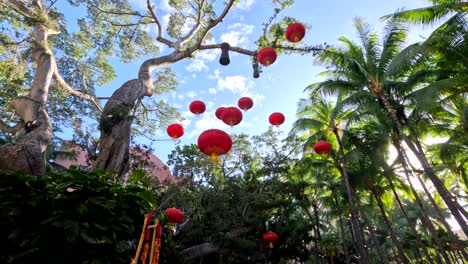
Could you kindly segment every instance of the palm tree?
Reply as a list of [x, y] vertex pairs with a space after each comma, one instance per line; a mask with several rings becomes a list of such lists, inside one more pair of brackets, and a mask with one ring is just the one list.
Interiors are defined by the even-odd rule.
[[299, 104], [298, 116], [301, 117], [294, 123], [292, 133], [298, 133], [303, 131], [307, 131], [312, 133], [307, 139], [304, 146], [310, 148], [311, 144], [322, 138], [334, 136], [338, 146], [338, 157], [335, 163], [343, 178], [343, 182], [345, 186], [349, 205], [354, 237], [359, 254], [363, 263], [369, 263], [368, 253], [362, 238], [362, 230], [359, 221], [359, 212], [356, 208], [353, 196], [353, 190], [351, 186], [346, 166], [346, 160], [341, 137], [342, 130], [347, 126], [347, 118], [351, 118], [354, 112], [349, 109], [345, 109], [343, 104], [341, 104], [342, 97], [338, 96], [335, 105], [324, 100], [314, 93], [311, 93], [309, 100], [302, 100]]
[[[329, 48], [318, 56], [318, 61], [333, 69], [324, 72], [331, 78], [323, 82], [312, 85], [308, 88], [327, 94], [337, 94], [340, 90], [347, 98], [343, 100], [350, 103], [362, 104], [365, 100], [367, 104], [372, 103], [378, 106], [388, 114], [399, 136], [399, 140], [403, 140], [415, 155], [421, 164], [425, 172], [464, 231], [468, 234], [468, 227], [460, 212], [460, 207], [458, 203], [452, 200], [452, 196], [439, 178], [425, 156], [422, 146], [414, 130], [409, 129], [409, 135], [405, 134], [404, 120], [406, 120], [404, 105], [398, 104], [396, 100], [401, 94], [405, 94], [409, 86], [405, 85], [404, 78], [413, 65], [397, 68], [401, 61], [406, 61], [408, 54], [404, 53], [399, 53], [406, 37], [406, 30], [400, 23], [393, 19], [388, 21], [385, 30], [382, 47], [380, 48], [377, 35], [368, 24], [357, 18], [355, 24], [361, 44], [359, 45], [344, 37], [339, 37], [344, 47], [337, 48]], [[370, 99], [368, 95], [373, 95], [376, 100]]]

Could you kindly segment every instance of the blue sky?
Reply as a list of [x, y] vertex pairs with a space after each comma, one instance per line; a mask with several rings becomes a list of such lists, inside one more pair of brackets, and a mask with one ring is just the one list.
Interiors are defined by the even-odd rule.
[[[296, 104], [300, 98], [304, 97], [303, 91], [305, 87], [321, 80], [316, 76], [324, 68], [314, 64], [314, 57], [310, 55], [281, 55], [273, 65], [264, 68], [259, 79], [253, 79], [251, 62], [247, 56], [230, 53], [231, 61], [230, 66], [220, 66], [219, 61], [219, 51], [202, 51], [193, 59], [181, 61], [171, 67], [177, 75], [179, 85], [176, 91], [162, 96], [170, 104], [176, 107], [182, 114], [184, 118], [185, 135], [181, 138], [180, 144], [196, 143], [198, 135], [206, 129], [219, 128], [229, 133], [244, 133], [255, 135], [265, 132], [269, 128], [268, 117], [272, 112], [282, 112], [286, 117], [286, 122], [279, 128], [288, 134], [295, 119]], [[384, 24], [379, 20], [381, 16], [391, 13], [401, 8], [410, 9], [430, 5], [424, 0], [330, 0], [326, 1], [306, 0], [296, 0], [295, 4], [282, 12], [282, 15], [293, 17], [310, 26], [303, 41], [308, 45], [321, 43], [336, 44], [339, 36], [355, 39], [355, 31], [352, 25], [353, 18], [358, 16], [363, 18], [381, 32]], [[272, 13], [271, 0], [242, 0], [231, 11], [220, 25], [212, 31], [216, 43], [227, 42], [233, 45], [249, 49], [255, 49], [254, 42], [261, 33], [263, 23]], [[237, 126], [232, 128], [224, 124], [214, 116], [217, 107], [236, 105], [239, 98], [246, 95], [254, 99], [254, 107], [244, 114], [244, 120]], [[116, 70], [117, 78], [110, 83], [96, 89], [97, 96], [109, 96], [126, 81], [136, 78], [140, 61], [129, 64], [122, 64], [116, 59], [114, 65]], [[154, 152], [163, 162], [167, 162], [168, 154], [176, 147], [173, 141], [153, 142]], [[207, 111], [199, 116], [195, 116], [188, 111], [188, 104], [194, 100], [203, 100], [207, 105]], [[166, 0], [152, 1], [157, 5], [156, 14], [166, 23], [170, 9]], [[411, 29], [408, 44], [420, 40], [420, 35], [427, 35], [430, 29], [422, 31], [419, 26]], [[131, 3], [138, 8], [144, 7], [147, 0], [136, 0]], [[158, 134], [157, 139], [168, 139], [164, 128]], [[162, 48], [161, 54], [170, 52], [169, 48]], [[155, 28], [149, 28], [153, 33]]]

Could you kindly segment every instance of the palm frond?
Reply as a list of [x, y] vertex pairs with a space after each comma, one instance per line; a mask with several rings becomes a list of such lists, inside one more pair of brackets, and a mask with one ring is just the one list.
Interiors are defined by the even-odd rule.
[[415, 43], [407, 47], [401, 51], [389, 62], [388, 61], [383, 75], [385, 79], [389, 79], [402, 76], [402, 74], [406, 72], [415, 65], [420, 62], [423, 54], [427, 54], [429, 51], [427, 47], [423, 42], [418, 42], [420, 43]]
[[400, 51], [402, 46], [407, 38], [407, 28], [405, 27], [399, 22], [395, 19], [390, 19], [387, 23], [384, 30], [382, 53], [379, 63], [379, 75], [383, 75], [386, 71], [387, 67]]
[[364, 48], [366, 60], [367, 68], [373, 71], [378, 68], [378, 62], [380, 59], [381, 54], [380, 53], [379, 42], [377, 33], [374, 31], [370, 25], [366, 23], [360, 18], [354, 18], [354, 27], [356, 28], [358, 35], [361, 41], [361, 44]]
[[400, 20], [405, 21], [412, 24], [429, 24], [434, 23], [442, 19], [448, 15], [454, 12], [466, 12], [468, 9], [467, 3], [462, 0], [453, 0], [451, 1], [446, 1], [443, 3], [427, 7], [414, 9], [410, 10], [400, 10], [392, 14], [388, 15], [382, 17], [383, 20], [392, 19], [396, 19]]

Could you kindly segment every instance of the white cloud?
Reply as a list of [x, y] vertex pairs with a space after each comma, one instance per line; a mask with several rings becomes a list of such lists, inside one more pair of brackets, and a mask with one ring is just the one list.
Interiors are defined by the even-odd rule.
[[185, 119], [181, 122], [184, 128], [185, 128], [189, 126], [191, 124], [192, 120], [188, 119]]
[[198, 72], [204, 70], [208, 70], [208, 68], [203, 60], [199, 59], [193, 59], [190, 63], [186, 68], [187, 71], [192, 72]]
[[220, 70], [218, 69], [216, 69], [213, 74], [210, 74], [206, 77], [209, 79], [218, 79], [220, 76]]
[[208, 50], [204, 50], [198, 51], [195, 55], [195, 56], [197, 59], [201, 59], [209, 61], [213, 61], [218, 57], [221, 52], [219, 49], [212, 49]]
[[189, 139], [196, 135], [198, 135], [202, 132], [208, 129], [213, 129], [213, 128], [225, 130], [230, 128], [230, 127], [215, 117], [214, 111], [210, 111], [212, 112], [206, 112], [203, 114], [197, 117], [195, 117], [194, 124], [195, 127], [193, 131], [188, 137]]
[[179, 100], [184, 100], [185, 96], [182, 94], [178, 94], [177, 97]]
[[248, 43], [248, 35], [252, 33], [253, 31], [254, 26], [252, 25], [248, 25], [239, 23], [235, 23], [235, 24], [229, 26], [228, 29], [230, 31], [221, 35], [221, 41], [229, 43], [232, 46], [239, 46], [237, 47], [246, 46]]
[[194, 96], [197, 96], [197, 93], [193, 91], [189, 91], [187, 94], [187, 98], [188, 97], [192, 99], [196, 97]]
[[209, 94], [216, 94], [217, 92], [218, 91], [214, 88], [209, 88], [208, 91]]
[[234, 75], [236, 76], [228, 76], [224, 78], [219, 78], [217, 82], [218, 88], [221, 90], [229, 90], [235, 94], [243, 95], [248, 93], [250, 89], [254, 86], [254, 82], [251, 80], [246, 78], [246, 77], [238, 75]]
[[240, 9], [243, 10], [249, 10], [255, 2], [255, 0], [240, 0], [239, 3], [236, 4], [235, 7]]

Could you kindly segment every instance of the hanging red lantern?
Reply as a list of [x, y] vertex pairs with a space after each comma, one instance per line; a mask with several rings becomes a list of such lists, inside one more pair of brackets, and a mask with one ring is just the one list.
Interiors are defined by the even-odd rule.
[[180, 138], [184, 133], [184, 129], [182, 125], [178, 124], [172, 124], [168, 126], [166, 130], [168, 135], [175, 140], [176, 139]]
[[215, 115], [218, 119], [222, 120], [222, 115], [223, 111], [227, 108], [223, 107], [219, 107], [217, 110], [216, 108]]
[[253, 107], [253, 100], [251, 98], [247, 97], [243, 97], [238, 100], [238, 104], [239, 108], [245, 111], [246, 111]]
[[238, 124], [242, 121], [243, 116], [241, 111], [238, 108], [234, 107], [228, 107], [224, 109], [221, 116], [222, 121], [227, 124], [231, 126], [234, 126]]
[[170, 208], [166, 209], [166, 214], [169, 220], [169, 223], [172, 224], [177, 224], [182, 222], [184, 214], [183, 213], [180, 209], [174, 208]]
[[282, 113], [276, 112], [274, 113], [273, 113], [269, 116], [269, 120], [270, 124], [277, 126], [278, 126], [284, 123], [285, 119], [285, 117]]
[[213, 162], [218, 162], [218, 157], [225, 154], [230, 151], [232, 145], [232, 141], [230, 136], [225, 132], [221, 130], [217, 129], [210, 129], [203, 132], [199, 137], [197, 143], [199, 150], [210, 157]]
[[275, 232], [269, 231], [263, 234], [263, 240], [268, 244], [270, 248], [273, 248], [273, 245], [277, 242], [279, 237], [278, 236]]
[[285, 32], [285, 38], [289, 41], [294, 43], [299, 41], [302, 40], [305, 34], [305, 26], [300, 23], [293, 23], [288, 26]]
[[324, 158], [328, 155], [327, 154], [331, 152], [332, 148], [331, 144], [327, 141], [323, 140], [316, 142], [313, 148], [316, 153], [322, 155], [323, 159]]
[[274, 63], [277, 57], [277, 53], [276, 52], [273, 48], [269, 47], [268, 47], [260, 50], [257, 54], [257, 58], [259, 63], [265, 66], [268, 66]]
[[189, 106], [189, 110], [193, 113], [197, 115], [202, 114], [204, 111], [205, 113], [206, 108], [205, 104], [201, 101], [198, 100], [191, 102]]

